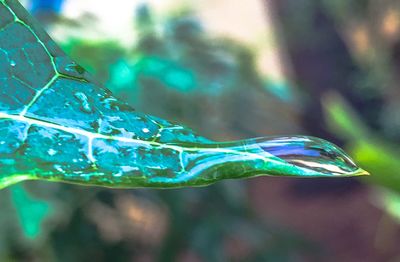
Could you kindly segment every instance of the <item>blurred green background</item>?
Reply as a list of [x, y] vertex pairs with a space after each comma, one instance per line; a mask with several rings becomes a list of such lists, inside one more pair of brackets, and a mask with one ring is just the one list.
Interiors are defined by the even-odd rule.
[[400, 4], [393, 0], [341, 0], [329, 1], [295, 0], [266, 1], [212, 0], [202, 1], [187, 0], [105, 1], [83, 0], [31, 0], [22, 2], [42, 23], [67, 54], [93, 74], [117, 96], [140, 111], [185, 124], [207, 137], [220, 141], [270, 135], [307, 134], [325, 138], [345, 148], [360, 165], [372, 174], [368, 179], [297, 179], [263, 177], [244, 181], [228, 181], [204, 188], [177, 190], [113, 190], [38, 182], [29, 182], [1, 191], [0, 261], [362, 261], [400, 261], [400, 255], [400, 109]]

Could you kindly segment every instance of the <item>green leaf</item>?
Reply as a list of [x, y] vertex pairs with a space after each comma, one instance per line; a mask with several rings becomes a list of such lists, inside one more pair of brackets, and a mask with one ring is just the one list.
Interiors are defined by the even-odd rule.
[[331, 93], [324, 100], [324, 106], [327, 120], [333, 131], [339, 136], [348, 140], [347, 147], [349, 151], [356, 161], [368, 169], [373, 175], [364, 180], [371, 183], [383, 186], [400, 193], [400, 175], [399, 177], [400, 164], [398, 160], [400, 156], [400, 152], [398, 148], [395, 144], [391, 143], [376, 134], [365, 125], [355, 111], [351, 107], [339, 94]]
[[379, 204], [385, 209], [387, 213], [391, 215], [399, 224], [400, 222], [400, 195], [397, 193], [392, 191], [386, 190], [382, 192], [381, 192]]
[[110, 92], [92, 79], [86, 71], [66, 56], [38, 24], [16, 0], [0, 0], [0, 87], [2, 93], [0, 99], [0, 188], [23, 180], [34, 179], [123, 188], [142, 187], [174, 187], [207, 185], [222, 179], [250, 177], [260, 175], [295, 176], [313, 177], [320, 176], [349, 176], [366, 174], [343, 151], [327, 141], [306, 136], [260, 138], [243, 141], [218, 143], [197, 135], [190, 129], [155, 117], [136, 112], [126, 104], [114, 98]]
[[48, 215], [52, 212], [52, 208], [49, 203], [38, 199], [33, 198], [23, 187], [17, 185], [11, 188], [12, 201], [16, 210], [21, 223], [20, 224], [22, 228], [25, 237], [31, 239], [35, 239], [40, 235], [41, 229], [41, 225]]

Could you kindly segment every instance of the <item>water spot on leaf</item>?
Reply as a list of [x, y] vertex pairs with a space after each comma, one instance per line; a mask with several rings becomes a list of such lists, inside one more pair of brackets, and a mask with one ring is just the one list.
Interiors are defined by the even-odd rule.
[[75, 72], [76, 72], [80, 74], [84, 74], [85, 73], [85, 69], [79, 65], [74, 63], [72, 64], [70, 64], [66, 66], [66, 70], [72, 72], [70, 71]]
[[65, 172], [63, 168], [62, 169], [61, 165], [54, 165], [54, 168], [58, 171], [62, 173], [64, 173]]
[[80, 92], [76, 92], [74, 95], [75, 98], [78, 99], [81, 104], [81, 108], [80, 108], [83, 112], [88, 113], [92, 113], [93, 111], [93, 110], [88, 100], [88, 98], [84, 93]]
[[53, 155], [57, 154], [57, 151], [53, 149], [49, 149], [48, 152], [48, 154], [51, 156], [55, 156]]

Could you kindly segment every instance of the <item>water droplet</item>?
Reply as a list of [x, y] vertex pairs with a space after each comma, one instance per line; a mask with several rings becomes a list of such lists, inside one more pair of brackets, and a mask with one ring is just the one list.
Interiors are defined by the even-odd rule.
[[64, 173], [64, 169], [60, 166], [62, 165], [54, 165], [54, 168], [58, 171], [62, 173]]
[[116, 98], [109, 96], [103, 99], [102, 100], [103, 105], [104, 103], [105, 108], [113, 110], [130, 111], [134, 110], [127, 104], [116, 99]]
[[126, 166], [122, 166], [120, 167], [122, 172], [126, 173], [139, 170], [139, 169], [138, 167]]
[[65, 68], [66, 71], [72, 72], [76, 72], [81, 75], [85, 73], [85, 69], [79, 65], [75, 63], [70, 63], [72, 64], [68, 64]]
[[57, 151], [53, 149], [50, 149], [47, 151], [50, 156], [55, 156], [53, 155], [57, 154]]
[[80, 92], [76, 92], [74, 95], [76, 99], [78, 99], [81, 104], [81, 110], [86, 113], [92, 113], [93, 110], [92, 109], [88, 100], [88, 98], [84, 93]]
[[11, 66], [14, 67], [16, 66], [16, 62], [13, 60], [11, 60], [10, 63]]
[[145, 133], [149, 133], [151, 131], [147, 128], [144, 128], [141, 130]]

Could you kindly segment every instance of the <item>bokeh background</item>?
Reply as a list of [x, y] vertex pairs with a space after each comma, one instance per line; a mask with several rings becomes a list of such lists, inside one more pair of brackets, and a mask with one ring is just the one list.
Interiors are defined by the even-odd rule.
[[140, 111], [182, 123], [210, 138], [222, 141], [269, 135], [307, 134], [325, 138], [343, 147], [361, 166], [372, 174], [369, 178], [303, 179], [263, 177], [242, 181], [226, 181], [204, 188], [172, 190], [154, 190], [150, 189], [116, 190], [40, 182], [28, 182], [0, 192], [0, 261], [288, 261], [400, 261], [400, 225], [400, 3], [394, 0], [246, 0], [134, 0], [97, 1], [93, 0], [27, 0], [22, 3], [36, 16], [64, 51], [94, 75], [119, 97]]

